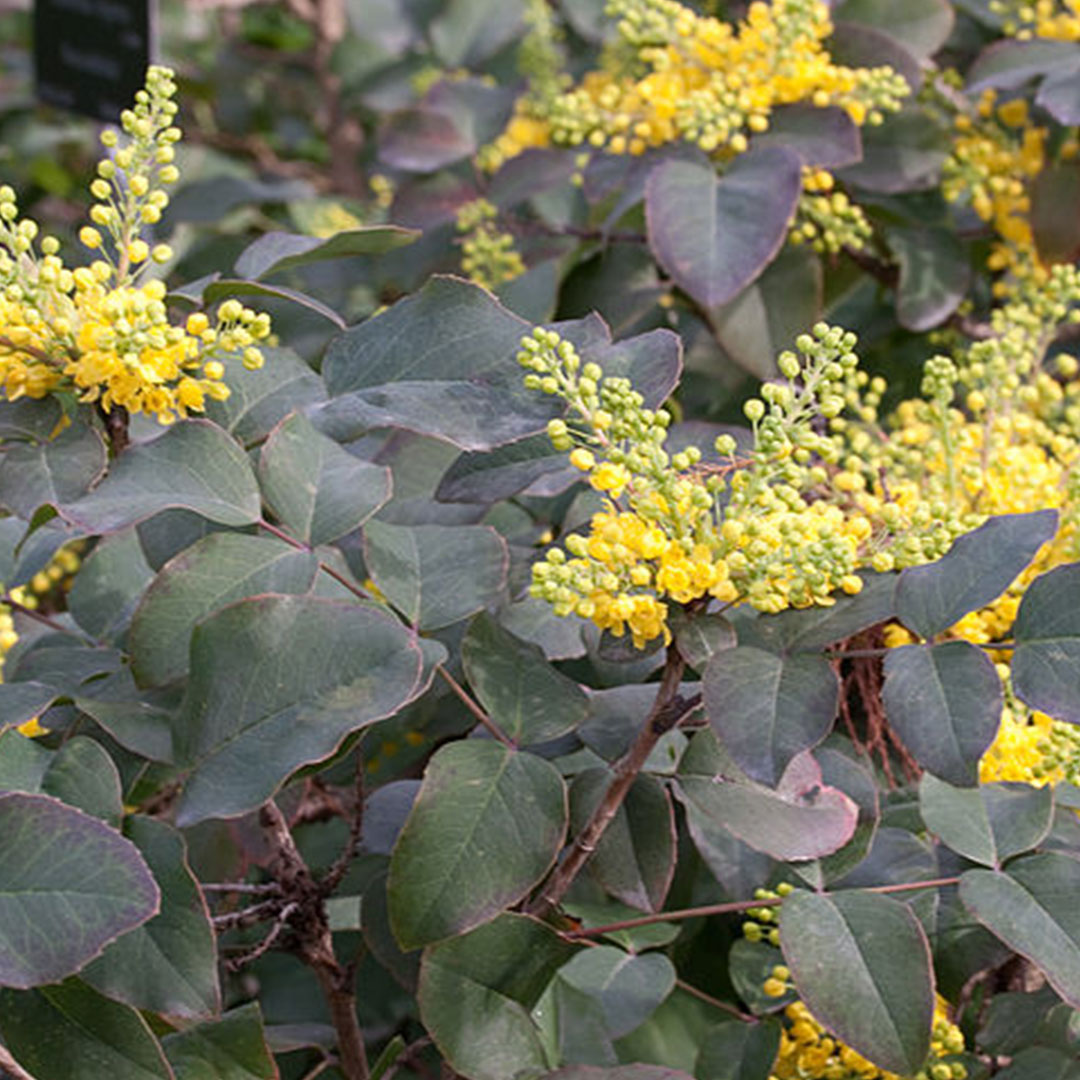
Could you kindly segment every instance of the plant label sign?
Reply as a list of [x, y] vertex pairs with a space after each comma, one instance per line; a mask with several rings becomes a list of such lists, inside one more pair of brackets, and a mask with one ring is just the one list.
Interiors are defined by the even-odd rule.
[[34, 0], [34, 50], [37, 98], [42, 102], [113, 124], [122, 109], [129, 107], [136, 92], [142, 88], [152, 58], [154, 21], [153, 0]]

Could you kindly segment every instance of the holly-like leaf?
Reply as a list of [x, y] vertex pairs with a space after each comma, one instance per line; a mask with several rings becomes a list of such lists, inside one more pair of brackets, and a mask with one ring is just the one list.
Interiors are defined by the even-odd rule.
[[310, 590], [317, 572], [317, 559], [312, 553], [299, 550], [275, 538], [223, 532], [210, 534], [173, 558], [162, 569], [142, 599], [132, 621], [129, 644], [135, 675], [143, 685], [160, 686], [183, 678], [188, 672], [190, 638], [196, 624], [208, 615], [240, 599], [263, 593], [301, 593]]
[[388, 889], [391, 923], [401, 948], [410, 949], [459, 934], [488, 921], [525, 896], [550, 868], [563, 842], [567, 820], [565, 786], [554, 767], [538, 757], [490, 741], [470, 740], [451, 743], [439, 750], [429, 762], [420, 792], [396, 844], [391, 862]]
[[906, 905], [890, 897], [864, 892], [850, 892], [827, 895], [798, 891], [785, 898], [779, 921], [781, 948], [799, 994], [813, 1015], [838, 1037], [880, 1068], [908, 1076], [920, 1070], [929, 1052], [934, 1002], [934, 985], [929, 943], [918, 921]]
[[908, 628], [927, 638], [946, 630], [966, 614], [984, 606], [998, 597], [1032, 561], [1042, 544], [1051, 539], [1056, 531], [1058, 516], [1055, 510], [1047, 509], [1028, 513], [1003, 515], [991, 518], [978, 528], [959, 537], [945, 556], [929, 564], [908, 568], [901, 573], [897, 593], [897, 614]]
[[1080, 723], [1080, 564], [1069, 564], [1044, 573], [1029, 585], [1021, 602], [1014, 628], [1015, 649], [1012, 668], [1013, 687], [1018, 697], [1032, 708], [1072, 723]]
[[456, 623], [495, 602], [504, 591], [509, 560], [506, 543], [492, 527], [479, 525], [457, 526], [424, 525], [399, 527], [374, 519], [364, 529], [365, 558], [372, 577], [383, 595], [412, 623], [422, 630], [435, 630]]
[[1080, 889], [1080, 860], [1070, 855], [1048, 852], [1025, 856], [1011, 863], [1006, 870], [970, 870], [961, 877], [959, 892], [961, 901], [974, 917], [1011, 948], [1025, 957], [1040, 969], [1060, 996], [1074, 1008], [1080, 1008], [1080, 906], [1075, 902]]
[[418, 997], [422, 1022], [444, 1056], [457, 1072], [474, 1080], [501, 1080], [528, 1069], [544, 1072], [548, 1067], [538, 1024], [529, 1014], [557, 969], [568, 960], [574, 950], [553, 929], [524, 915], [503, 914], [499, 918], [466, 934], [427, 949], [422, 960]]
[[931, 646], [913, 645], [890, 649], [885, 657], [882, 699], [889, 721], [905, 745], [921, 765], [952, 784], [970, 786], [978, 782], [978, 760], [993, 741], [1000, 722], [1003, 701], [1001, 683], [992, 661], [982, 650], [966, 641], [951, 641]]
[[926, 771], [920, 783], [920, 810], [927, 828], [955, 851], [972, 861], [996, 868], [1007, 859], [1036, 847], [1050, 830], [1053, 812], [1053, 799], [1051, 788], [1017, 783], [984, 784], [974, 788], [956, 788]]
[[277, 1080], [279, 1073], [267, 1045], [258, 1003], [250, 1002], [224, 1014], [220, 1019], [203, 1022], [165, 1036], [162, 1047], [177, 1080], [270, 1080]]
[[145, 922], [158, 912], [160, 894], [149, 869], [135, 846], [97, 818], [44, 795], [14, 792], [0, 795], [0, 855], [4, 884], [0, 900], [0, 985], [23, 989], [58, 981], [80, 969], [110, 942]]
[[158, 1041], [137, 1009], [107, 999], [79, 980], [72, 980], [27, 991], [0, 989], [0, 1036], [17, 1061], [37, 1080], [145, 1080], [176, 1080]]
[[108, 997], [142, 1010], [188, 1020], [212, 1016], [221, 1010], [221, 993], [218, 981], [216, 935], [197, 882], [187, 862], [186, 846], [181, 835], [164, 822], [142, 815], [132, 816], [127, 823], [128, 836], [143, 854], [161, 890], [161, 910], [153, 918], [107, 947], [104, 953], [84, 970], [81, 978]]
[[260, 510], [259, 494], [253, 471], [242, 449], [220, 428], [207, 420], [190, 420], [176, 423], [152, 441], [131, 446], [112, 465], [104, 480], [91, 493], [62, 508], [63, 517], [95, 535], [115, 532], [171, 508], [184, 508], [223, 525], [240, 526], [258, 521]]
[[776, 146], [739, 155], [724, 176], [718, 179], [713, 165], [704, 155], [662, 161], [648, 176], [645, 199], [649, 244], [659, 263], [688, 294], [710, 309], [731, 300], [760, 274], [782, 248], [801, 188], [801, 159], [796, 153]]
[[411, 698], [421, 679], [422, 653], [415, 639], [394, 619], [372, 607], [358, 603], [303, 596], [264, 595], [240, 601], [201, 621], [191, 637], [191, 680], [173, 732], [179, 762], [192, 768], [178, 806], [177, 821], [183, 827], [208, 818], [237, 816], [264, 802], [295, 769], [332, 755], [346, 735], [397, 712]]
[[391, 492], [390, 470], [355, 457], [318, 431], [303, 414], [293, 414], [274, 429], [262, 450], [259, 465], [259, 478], [264, 498], [279, 521], [294, 537], [314, 546], [331, 543], [360, 526], [389, 500]]
[[828, 734], [835, 718], [840, 687], [834, 669], [823, 656], [811, 654], [782, 656], [749, 645], [719, 652], [706, 667], [702, 680], [705, 710], [712, 727], [738, 766], [751, 778], [767, 785], [774, 785], [795, 756], [819, 743]]
[[467, 678], [478, 699], [501, 730], [516, 742], [527, 744], [546, 742], [576, 728], [584, 719], [589, 707], [588, 698], [580, 686], [551, 665], [537, 646], [528, 644], [500, 626], [491, 616], [483, 613], [474, 619], [462, 644], [462, 658]]

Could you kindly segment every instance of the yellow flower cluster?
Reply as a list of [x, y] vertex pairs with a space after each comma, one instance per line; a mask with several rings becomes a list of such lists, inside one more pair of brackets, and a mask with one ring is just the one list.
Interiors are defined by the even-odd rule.
[[519, 276], [526, 271], [520, 255], [514, 248], [514, 238], [510, 233], [500, 231], [496, 226], [497, 208], [486, 199], [477, 199], [463, 205], [458, 212], [456, 222], [457, 230], [464, 235], [462, 242], [462, 269], [470, 280], [488, 289], [492, 289]]
[[670, 456], [664, 448], [670, 417], [666, 410], [648, 410], [626, 379], [606, 377], [595, 363], [582, 364], [571, 343], [542, 328], [523, 340], [519, 361], [529, 370], [525, 385], [566, 399], [572, 410], [572, 427], [563, 420], [552, 421], [548, 430], [556, 449], [572, 450], [570, 460], [609, 501], [591, 520], [588, 535], [570, 535], [534, 566], [532, 593], [549, 601], [559, 615], [579, 614], [619, 637], [628, 629], [638, 648], [661, 636], [667, 642], [667, 601], [685, 605], [709, 598], [725, 605], [744, 602], [763, 612], [832, 605], [836, 590], [853, 595], [862, 589], [861, 567], [888, 569], [938, 556], [956, 534], [930, 516], [909, 515], [889, 497], [856, 490], [863, 478], [839, 468], [835, 442], [815, 430], [822, 417], [836, 417], [845, 404], [845, 385], [856, 377], [855, 336], [821, 323], [796, 343], [804, 359], [789, 351], [778, 360], [785, 381], [770, 383], [744, 407], [754, 431], [754, 448], [747, 458], [737, 458], [734, 440], [722, 435], [715, 447], [727, 464], [704, 467], [701, 452], [693, 446]]
[[825, 169], [804, 168], [802, 190], [794, 219], [790, 227], [789, 238], [793, 244], [809, 244], [818, 254], [836, 254], [844, 249], [863, 250], [872, 235], [872, 228], [862, 209], [851, 201], [844, 192], [835, 190], [835, 178]]
[[1080, 0], [990, 0], [989, 9], [993, 13], [1004, 17], [1004, 32], [1021, 40], [1029, 40], [1035, 37], [1068, 41], [1080, 41]]
[[[977, 215], [992, 227], [995, 235], [987, 267], [1004, 276], [994, 284], [995, 296], [1008, 296], [1021, 283], [1042, 284], [1048, 272], [1039, 259], [1030, 219], [1030, 183], [1042, 170], [1046, 160], [1047, 128], [1031, 125], [1027, 102], [1020, 97], [998, 105], [995, 90], [985, 90], [972, 113], [960, 111], [954, 122], [956, 133], [951, 151], [943, 167], [942, 190], [948, 201], [969, 203]], [[1076, 153], [1074, 143], [1063, 146], [1065, 156]]]
[[177, 109], [171, 98], [176, 88], [168, 69], [151, 67], [133, 109], [124, 111], [121, 122], [128, 141], [122, 147], [116, 131], [106, 130], [101, 141], [115, 153], [101, 162], [90, 190], [97, 200], [79, 239], [98, 256], [90, 265], [70, 270], [60, 258], [57, 239], [45, 236], [36, 251], [37, 223], [19, 218], [15, 195], [9, 186], [0, 187], [0, 389], [8, 400], [73, 390], [83, 402], [97, 402], [106, 413], [116, 408], [155, 415], [162, 423], [203, 410], [207, 398], [221, 400], [228, 396], [223, 359], [239, 353], [246, 368], [261, 367], [264, 358], [256, 343], [270, 334], [270, 319], [231, 300], [220, 306], [215, 325], [201, 312], [190, 317], [184, 327], [170, 324], [162, 281], [145, 276], [149, 265], [170, 261], [173, 252], [164, 244], [151, 248], [140, 233], [157, 222], [169, 200], [163, 188], [180, 176], [173, 162], [180, 131], [171, 123]]

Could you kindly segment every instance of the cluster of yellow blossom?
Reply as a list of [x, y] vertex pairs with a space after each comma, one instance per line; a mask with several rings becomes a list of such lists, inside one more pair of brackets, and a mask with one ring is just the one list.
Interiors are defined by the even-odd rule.
[[1080, 41], [1080, 0], [990, 0], [989, 11], [1004, 18], [1003, 32], [1022, 40], [1029, 40], [1035, 37], [1068, 41]]
[[862, 209], [851, 201], [844, 192], [835, 190], [835, 179], [831, 173], [823, 169], [804, 168], [801, 193], [795, 217], [790, 226], [789, 239], [793, 244], [809, 244], [818, 254], [836, 254], [844, 249], [863, 250], [872, 235], [872, 228]]
[[457, 230], [464, 235], [462, 242], [462, 269], [470, 280], [488, 289], [492, 289], [519, 276], [526, 271], [520, 255], [514, 248], [514, 237], [509, 233], [500, 231], [496, 226], [497, 210], [487, 199], [477, 199], [463, 205], [458, 211], [456, 222]]
[[862, 589], [859, 568], [892, 569], [939, 556], [959, 531], [929, 514], [910, 514], [888, 495], [866, 493], [862, 477], [842, 468], [835, 441], [815, 428], [822, 418], [837, 417], [844, 407], [848, 384], [857, 381], [854, 335], [821, 323], [796, 342], [803, 359], [788, 351], [778, 359], [783, 381], [767, 383], [744, 407], [754, 431], [754, 450], [740, 460], [731, 436], [717, 438], [716, 449], [727, 464], [704, 467], [700, 450], [692, 447], [671, 455], [664, 449], [670, 417], [666, 409], [650, 410], [625, 378], [605, 377], [596, 363], [582, 364], [571, 343], [542, 328], [523, 340], [519, 361], [529, 370], [525, 385], [564, 398], [571, 407], [571, 423], [554, 419], [547, 428], [556, 449], [572, 450], [570, 460], [609, 501], [593, 518], [587, 535], [571, 534], [534, 566], [532, 593], [549, 601], [559, 615], [579, 614], [619, 637], [628, 629], [637, 647], [661, 636], [668, 641], [666, 599], [684, 605], [708, 597], [726, 605], [744, 601], [762, 612], [832, 605], [836, 589], [853, 595]]
[[128, 140], [122, 147], [116, 130], [106, 130], [101, 141], [114, 153], [100, 162], [90, 189], [96, 200], [79, 238], [97, 256], [91, 265], [70, 269], [60, 260], [58, 240], [45, 236], [36, 251], [37, 223], [19, 217], [14, 191], [0, 186], [0, 389], [8, 400], [42, 397], [51, 392], [75, 391], [83, 402], [97, 402], [105, 412], [118, 408], [155, 415], [163, 424], [204, 408], [205, 400], [228, 397], [223, 359], [239, 352], [246, 368], [258, 368], [264, 360], [256, 343], [270, 334], [270, 319], [231, 300], [220, 306], [215, 325], [202, 312], [190, 316], [185, 326], [171, 325], [165, 303], [166, 290], [162, 281], [145, 276], [149, 265], [170, 261], [173, 253], [166, 244], [151, 246], [140, 236], [144, 228], [158, 222], [169, 199], [162, 186], [178, 180], [174, 149], [181, 132], [173, 125], [175, 84], [168, 69], [151, 67], [133, 108], [122, 113], [121, 123]]
[[833, 32], [827, 5], [821, 0], [755, 0], [737, 26], [696, 12], [674, 0], [609, 0], [606, 13], [617, 18], [618, 39], [604, 51], [599, 69], [588, 72], [576, 88], [565, 90], [565, 77], [557, 69], [558, 54], [548, 12], [545, 23], [534, 21], [533, 39], [545, 45], [529, 73], [530, 91], [521, 99], [505, 132], [480, 156], [485, 168], [493, 168], [527, 147], [555, 145], [600, 147], [614, 154], [640, 154], [649, 148], [684, 140], [710, 153], [738, 154], [747, 149], [751, 135], [767, 131], [773, 108], [793, 103], [842, 107], [858, 125], [880, 123], [884, 113], [896, 110], [909, 91], [906, 82], [890, 68], [851, 68], [834, 64], [823, 42]]
[[[972, 112], [960, 111], [954, 121], [956, 135], [943, 169], [942, 190], [948, 201], [968, 203], [980, 219], [992, 226], [995, 236], [988, 262], [989, 269], [1004, 276], [994, 284], [995, 296], [1008, 296], [1022, 283], [1042, 284], [1049, 272], [1040, 260], [1030, 220], [1030, 184], [1045, 167], [1048, 128], [1032, 125], [1027, 101], [1019, 97], [998, 105], [996, 90], [984, 90]], [[1064, 140], [1057, 154], [1064, 160], [1077, 155], [1078, 145], [1075, 139]]]

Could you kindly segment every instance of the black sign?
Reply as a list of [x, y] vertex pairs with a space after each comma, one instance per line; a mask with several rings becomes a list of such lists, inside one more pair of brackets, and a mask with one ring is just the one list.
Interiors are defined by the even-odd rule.
[[42, 102], [116, 124], [121, 110], [131, 107], [136, 92], [144, 86], [147, 66], [152, 62], [152, 0], [34, 0], [34, 47], [37, 97]]

